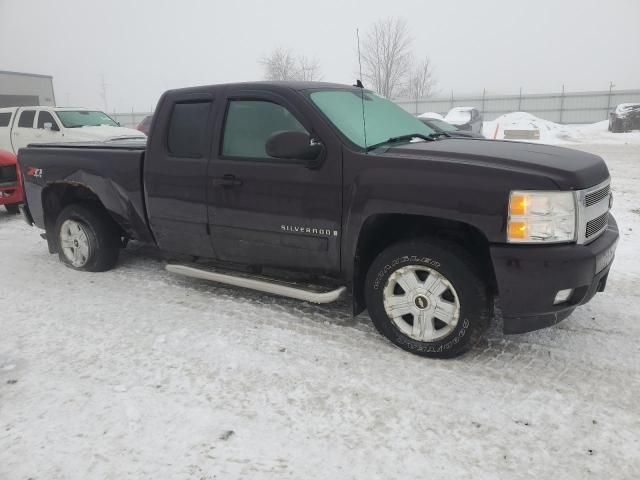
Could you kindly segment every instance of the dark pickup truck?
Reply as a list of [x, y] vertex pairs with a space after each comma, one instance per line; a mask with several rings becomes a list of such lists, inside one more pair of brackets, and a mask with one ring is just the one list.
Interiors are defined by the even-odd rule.
[[171, 90], [160, 98], [146, 145], [129, 141], [95, 144], [33, 145], [18, 152], [26, 195], [23, 216], [45, 231], [49, 249], [73, 270], [102, 271], [115, 267], [120, 250], [131, 239], [155, 245], [166, 253], [171, 272], [319, 303], [334, 301], [351, 291], [354, 315], [367, 309], [377, 329], [400, 348], [423, 356], [450, 357], [466, 350], [484, 333], [498, 305], [505, 333], [522, 333], [557, 323], [604, 289], [618, 239], [617, 225], [611, 213], [610, 173], [601, 157], [573, 150], [534, 144], [448, 137], [431, 129], [389, 101], [363, 88], [323, 83], [256, 82]]

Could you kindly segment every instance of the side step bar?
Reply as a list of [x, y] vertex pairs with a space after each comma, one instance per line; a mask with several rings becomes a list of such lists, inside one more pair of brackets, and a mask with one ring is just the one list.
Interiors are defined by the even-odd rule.
[[329, 291], [319, 292], [301, 288], [282, 282], [267, 279], [263, 277], [259, 278], [254, 278], [208, 270], [177, 264], [168, 264], [165, 268], [169, 272], [190, 277], [211, 281], [277, 295], [310, 302], [320, 304], [330, 303], [338, 300], [346, 291], [346, 287], [342, 286], [334, 290]]

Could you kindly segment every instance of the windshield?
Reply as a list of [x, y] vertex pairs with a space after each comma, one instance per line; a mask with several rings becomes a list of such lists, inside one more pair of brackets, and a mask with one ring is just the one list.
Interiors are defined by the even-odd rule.
[[[362, 148], [373, 145], [380, 144], [391, 138], [417, 134], [427, 137], [435, 132], [409, 113], [390, 101], [370, 91], [363, 91], [359, 90], [337, 90], [317, 91], [310, 94], [311, 100], [336, 128], [352, 142]], [[366, 121], [366, 143], [363, 125], [363, 109], [362, 94], [364, 94], [364, 117]]]
[[448, 132], [455, 132], [459, 130], [457, 127], [444, 121], [438, 119], [434, 119], [432, 118], [427, 120], [429, 121], [428, 122], [441, 131]]
[[77, 111], [57, 111], [56, 113], [65, 128], [78, 128], [88, 126], [119, 126], [113, 119], [103, 112], [99, 111], [89, 111], [79, 110]]

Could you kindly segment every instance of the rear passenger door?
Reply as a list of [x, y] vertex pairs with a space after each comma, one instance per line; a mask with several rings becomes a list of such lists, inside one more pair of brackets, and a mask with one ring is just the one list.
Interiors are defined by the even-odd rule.
[[215, 102], [210, 94], [181, 94], [162, 104], [148, 142], [147, 156], [144, 165], [144, 176], [149, 222], [158, 245], [166, 251], [208, 257], [214, 256], [208, 233], [207, 218], [207, 169], [210, 158], [211, 135]]
[[35, 131], [35, 125], [36, 109], [24, 109], [19, 111], [17, 120], [14, 124], [14, 127], [12, 133], [12, 142], [14, 150], [17, 153], [19, 149], [25, 147], [36, 140]]

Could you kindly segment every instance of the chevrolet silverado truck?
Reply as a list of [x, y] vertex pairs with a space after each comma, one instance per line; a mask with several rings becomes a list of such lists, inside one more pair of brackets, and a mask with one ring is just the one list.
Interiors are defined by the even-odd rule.
[[129, 239], [154, 245], [167, 254], [169, 272], [317, 303], [334, 302], [349, 292], [355, 315], [367, 309], [376, 328], [397, 346], [421, 356], [452, 357], [470, 348], [482, 335], [497, 311], [505, 333], [521, 333], [556, 324], [605, 288], [619, 235], [611, 213], [610, 174], [601, 157], [574, 150], [534, 144], [451, 137], [435, 132], [395, 104], [364, 88], [313, 82], [256, 82], [170, 90], [159, 99], [147, 144], [134, 141], [99, 143], [33, 145], [19, 152], [26, 197], [22, 212], [28, 222], [44, 230], [49, 250], [71, 269], [94, 272], [112, 269]]

